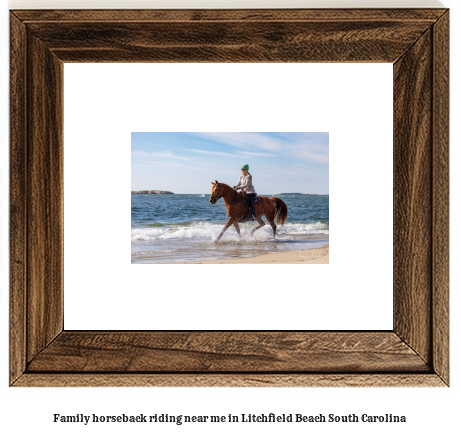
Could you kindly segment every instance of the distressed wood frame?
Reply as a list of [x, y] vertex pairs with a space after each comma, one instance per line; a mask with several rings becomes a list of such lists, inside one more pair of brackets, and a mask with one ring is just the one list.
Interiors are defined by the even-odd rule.
[[[449, 11], [445, 9], [393, 9], [323, 10], [93, 10], [11, 11], [11, 95], [10, 278], [11, 288], [10, 321], [10, 385], [15, 386], [449, 386], [448, 218], [448, 95]], [[394, 323], [393, 331], [260, 331], [185, 331], [179, 332], [157, 331], [63, 331], [63, 224], [63, 62], [392, 62], [394, 71]]]

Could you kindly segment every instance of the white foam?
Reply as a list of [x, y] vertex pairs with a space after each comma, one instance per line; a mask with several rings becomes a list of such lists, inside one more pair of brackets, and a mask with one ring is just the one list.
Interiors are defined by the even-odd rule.
[[[216, 224], [199, 222], [191, 225], [160, 228], [140, 228], [131, 230], [131, 242], [146, 241], [158, 239], [188, 239], [192, 238], [203, 239], [211, 239], [215, 241], [223, 228], [223, 224]], [[284, 227], [277, 225], [277, 235], [282, 236], [298, 235], [329, 234], [329, 225], [321, 222], [315, 223], [286, 223]], [[271, 226], [267, 225], [254, 234], [252, 240], [266, 240], [272, 238], [272, 231]], [[234, 228], [230, 227], [223, 236], [223, 240], [232, 240], [236, 241], [240, 240]], [[242, 239], [249, 238], [249, 230], [254, 227], [255, 223], [240, 225]]]
[[282, 234], [300, 235], [305, 234], [329, 234], [329, 224], [318, 222], [316, 223], [286, 223], [284, 227], [278, 226], [277, 229], [277, 233]]

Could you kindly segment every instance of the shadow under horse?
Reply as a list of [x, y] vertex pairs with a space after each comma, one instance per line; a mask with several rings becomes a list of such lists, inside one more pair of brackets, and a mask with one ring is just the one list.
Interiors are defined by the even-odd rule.
[[[217, 181], [211, 182], [213, 186], [209, 202], [214, 205], [222, 196], [225, 203], [227, 211], [228, 221], [222, 230], [216, 241], [218, 242], [226, 230], [233, 224], [239, 236], [240, 234], [239, 222], [245, 222], [245, 217], [248, 212], [248, 206], [245, 196], [226, 184]], [[251, 230], [250, 237], [257, 230], [266, 225], [261, 216], [266, 216], [266, 217], [273, 230], [273, 237], [275, 237], [277, 227], [275, 221], [283, 227], [287, 218], [288, 210], [287, 206], [281, 199], [274, 197], [269, 198], [265, 196], [261, 196], [255, 206], [255, 216], [258, 226]]]

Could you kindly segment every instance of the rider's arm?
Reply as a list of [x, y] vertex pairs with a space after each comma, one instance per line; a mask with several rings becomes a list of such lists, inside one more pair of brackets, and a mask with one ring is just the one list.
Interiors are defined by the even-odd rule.
[[240, 185], [243, 176], [240, 176], [239, 180], [237, 184], [234, 188], [235, 189], [241, 188], [243, 185]]

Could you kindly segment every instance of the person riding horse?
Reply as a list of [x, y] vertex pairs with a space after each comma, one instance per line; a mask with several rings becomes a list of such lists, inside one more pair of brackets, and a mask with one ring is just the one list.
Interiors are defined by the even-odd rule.
[[236, 190], [240, 189], [245, 192], [250, 213], [250, 218], [255, 220], [254, 200], [256, 196], [256, 192], [252, 183], [252, 176], [249, 172], [249, 165], [246, 164], [241, 167], [242, 172], [237, 185], [232, 188]]
[[[219, 199], [223, 198], [226, 209], [228, 220], [215, 242], [219, 242], [225, 231], [233, 224], [240, 237], [240, 232], [239, 223], [248, 221], [247, 216], [241, 216], [246, 212], [242, 210], [243, 195], [237, 192], [236, 188], [241, 189], [248, 193], [248, 198], [253, 199], [256, 194], [251, 180], [251, 176], [248, 172], [248, 164], [242, 167], [242, 175], [237, 186], [231, 187], [225, 183], [221, 183], [216, 180], [212, 183], [212, 189], [209, 201], [212, 205], [216, 204]], [[280, 198], [274, 197], [269, 198], [265, 196], [260, 196], [258, 200], [257, 208], [254, 207], [251, 200], [250, 206], [257, 222], [258, 226], [250, 230], [250, 238], [259, 229], [265, 226], [262, 216], [266, 217], [272, 229], [274, 239], [277, 227], [275, 222], [283, 226], [287, 220], [288, 212], [287, 206]]]

